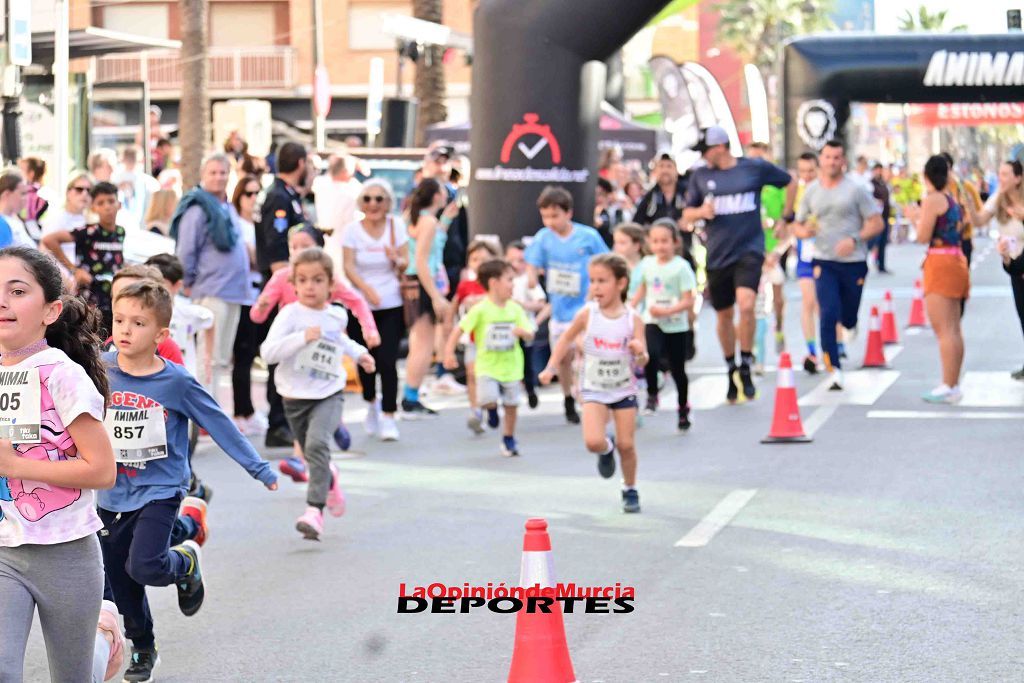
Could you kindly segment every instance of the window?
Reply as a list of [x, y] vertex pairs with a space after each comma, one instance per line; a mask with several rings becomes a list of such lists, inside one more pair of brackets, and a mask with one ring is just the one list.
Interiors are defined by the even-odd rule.
[[105, 29], [160, 39], [167, 39], [169, 35], [169, 6], [165, 4], [161, 5], [153, 4], [151, 5], [109, 5], [103, 8], [102, 22]]
[[348, 16], [348, 29], [349, 50], [394, 50], [396, 42], [395, 37], [386, 33], [382, 29], [384, 22], [381, 15], [392, 14], [411, 16], [411, 10], [409, 4], [376, 4], [369, 6], [350, 6]]
[[275, 19], [274, 4], [268, 3], [255, 4], [235, 3], [210, 3], [210, 45], [217, 47], [255, 47], [271, 46], [275, 44]]

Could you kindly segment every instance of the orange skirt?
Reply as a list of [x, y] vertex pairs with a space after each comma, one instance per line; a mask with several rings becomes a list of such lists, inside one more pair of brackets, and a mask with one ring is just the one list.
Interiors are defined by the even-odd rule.
[[934, 294], [953, 299], [965, 299], [969, 298], [970, 282], [969, 270], [965, 256], [961, 254], [928, 254], [923, 264], [923, 286], [924, 294]]

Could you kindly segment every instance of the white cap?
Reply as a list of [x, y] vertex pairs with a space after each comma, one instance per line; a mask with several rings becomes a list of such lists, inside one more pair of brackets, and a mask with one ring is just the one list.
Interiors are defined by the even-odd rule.
[[725, 129], [720, 126], [714, 125], [702, 130], [700, 135], [700, 139], [695, 147], [697, 151], [703, 152], [711, 147], [719, 145], [730, 145], [730, 140], [729, 135]]

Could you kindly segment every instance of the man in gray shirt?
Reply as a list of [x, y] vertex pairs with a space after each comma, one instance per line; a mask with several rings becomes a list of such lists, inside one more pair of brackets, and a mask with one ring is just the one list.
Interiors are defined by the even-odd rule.
[[863, 184], [845, 175], [845, 150], [842, 142], [829, 141], [819, 153], [819, 178], [805, 189], [792, 232], [801, 239], [814, 238], [813, 272], [820, 309], [820, 335], [826, 366], [831, 375], [831, 390], [842, 390], [841, 361], [837, 337], [837, 323], [848, 329], [855, 329], [865, 279], [867, 272], [867, 241], [882, 231], [883, 225], [878, 206]]

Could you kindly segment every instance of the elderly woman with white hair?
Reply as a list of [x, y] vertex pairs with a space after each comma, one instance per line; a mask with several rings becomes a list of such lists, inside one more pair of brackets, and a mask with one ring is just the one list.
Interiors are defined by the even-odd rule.
[[[400, 217], [390, 214], [395, 202], [392, 188], [386, 180], [370, 179], [363, 184], [357, 200], [364, 217], [345, 226], [342, 243], [345, 275], [368, 301], [382, 342], [370, 351], [376, 363], [375, 373], [367, 373], [360, 367], [359, 373], [364, 399], [369, 405], [365, 426], [368, 433], [379, 436], [382, 441], [396, 441], [399, 435], [395, 419], [398, 396], [398, 381], [397, 364], [400, 342], [404, 334], [403, 303], [400, 278], [409, 262], [408, 235], [406, 226]], [[359, 323], [349, 319], [348, 335], [358, 343], [365, 345]], [[381, 402], [376, 400], [376, 381], [379, 374], [381, 382]]]
[[205, 337], [204, 359], [208, 368], [200, 379], [216, 397], [219, 374], [230, 366], [233, 346], [242, 306], [253, 304], [255, 300], [249, 278], [250, 262], [248, 250], [242, 235], [238, 213], [225, 194], [231, 165], [225, 154], [213, 154], [202, 161], [200, 185], [183, 195], [171, 220], [170, 236], [177, 240], [177, 254], [183, 265], [185, 294], [214, 313], [215, 324]]

